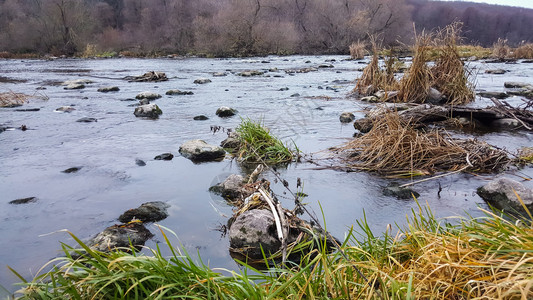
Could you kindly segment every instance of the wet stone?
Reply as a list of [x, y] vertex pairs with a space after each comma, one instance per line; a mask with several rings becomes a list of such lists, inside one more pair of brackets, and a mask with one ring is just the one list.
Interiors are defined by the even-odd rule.
[[82, 169], [84, 167], [73, 167], [66, 169], [60, 172], [69, 174], [71, 173], [75, 173]]
[[8, 202], [9, 204], [18, 205], [22, 204], [33, 203], [37, 201], [37, 198], [35, 197], [27, 197], [29, 198], [24, 198], [13, 200]]
[[355, 115], [352, 113], [348, 112], [344, 112], [340, 115], [339, 119], [341, 123], [349, 123], [355, 120]]
[[477, 192], [480, 197], [488, 203], [498, 209], [511, 214], [517, 214], [524, 216], [528, 215], [520, 202], [516, 196], [515, 192], [518, 194], [529, 211], [533, 213], [533, 188], [525, 185], [517, 181], [507, 178], [500, 178], [491, 181], [485, 185], [477, 189]]
[[230, 117], [235, 115], [237, 111], [234, 109], [229, 107], [223, 106], [219, 108], [218, 108], [216, 112], [216, 115], [223, 118], [226, 117]]
[[164, 153], [160, 155], [158, 155], [153, 159], [156, 160], [172, 160], [174, 156], [172, 155], [174, 154], [168, 153]]
[[162, 97], [160, 94], [152, 92], [142, 92], [137, 95], [136, 94], [136, 99], [140, 99], [138, 100], [144, 99], [153, 100], [158, 99]]
[[207, 116], [203, 115], [199, 115], [194, 117], [193, 116], [193, 120], [201, 121], [210, 119]]
[[69, 90], [84, 89], [85, 87], [85, 85], [83, 84], [76, 84], [72, 83], [74, 84], [70, 84], [64, 87], [65, 90]]
[[146, 166], [146, 164], [143, 160], [139, 159], [136, 159], [135, 162], [137, 166]]
[[76, 121], [76, 122], [89, 123], [93, 122], [97, 122], [97, 119], [96, 118], [84, 117], [85, 118], [81, 118]]
[[210, 79], [206, 78], [199, 78], [193, 81], [195, 82], [193, 83], [198, 84], [204, 84], [212, 82]]
[[478, 95], [485, 98], [489, 98], [504, 99], [508, 98], [509, 96], [507, 93], [503, 92], [479, 92]]
[[153, 119], [157, 119], [162, 114], [162, 110], [156, 105], [154, 104], [146, 104], [148, 105], [143, 105], [139, 106], [135, 109], [134, 114], [137, 117], [144, 117]]
[[209, 188], [209, 191], [219, 195], [225, 198], [230, 200], [237, 199], [243, 194], [242, 188], [244, 184], [244, 179], [241, 175], [235, 174], [231, 174], [222, 182], [216, 185]]
[[121, 215], [118, 219], [121, 223], [126, 223], [130, 222], [135, 219], [144, 222], [153, 222], [160, 221], [168, 217], [167, 209], [171, 206], [164, 202], [158, 201], [148, 202], [143, 204], [137, 208], [128, 210]]
[[140, 222], [133, 222], [128, 224], [119, 224], [110, 226], [90, 240], [87, 244], [90, 248], [103, 252], [108, 252], [117, 248], [130, 248], [130, 242], [135, 248], [139, 249], [144, 246], [145, 242], [154, 235]]
[[401, 187], [396, 183], [391, 183], [391, 184], [384, 188], [382, 193], [386, 196], [390, 196], [394, 197], [398, 199], [413, 199], [413, 197], [417, 197], [421, 196], [415, 191], [411, 189], [403, 187]]
[[110, 87], [103, 87], [98, 89], [97, 91], [100, 92], [104, 93], [111, 92], [115, 92], [120, 90], [120, 88], [116, 86], [112, 86]]
[[166, 95], [192, 95], [195, 94], [191, 91], [183, 91], [176, 89], [172, 89], [174, 90], [168, 90], [166, 93]]
[[66, 112], [68, 113], [73, 111], [76, 110], [76, 109], [70, 106], [62, 106], [58, 108], [54, 111], [59, 112]]
[[223, 148], [216, 146], [207, 144], [204, 140], [192, 140], [186, 142], [180, 146], [179, 151], [181, 155], [195, 162], [213, 161], [217, 161], [222, 160], [225, 156], [225, 152]]

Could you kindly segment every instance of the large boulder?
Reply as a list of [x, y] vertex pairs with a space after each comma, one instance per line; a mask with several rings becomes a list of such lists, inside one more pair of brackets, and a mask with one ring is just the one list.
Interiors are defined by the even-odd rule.
[[225, 157], [225, 153], [224, 149], [218, 146], [211, 145], [202, 140], [192, 140], [186, 142], [180, 146], [179, 151], [181, 155], [191, 160], [196, 162], [209, 161], [216, 161], [221, 160]]
[[214, 193], [218, 194], [227, 199], [232, 200], [240, 198], [243, 194], [244, 179], [241, 175], [235, 174], [231, 174], [222, 182], [214, 186], [210, 187], [210, 191]]
[[478, 188], [477, 191], [478, 195], [491, 205], [498, 209], [511, 214], [517, 213], [523, 216], [527, 216], [527, 213], [515, 194], [515, 190], [529, 211], [533, 214], [533, 189], [525, 186], [521, 183], [508, 178], [500, 178], [495, 180], [494, 180], [483, 186]]
[[137, 208], [128, 210], [121, 215], [118, 219], [120, 222], [127, 223], [135, 219], [144, 222], [154, 222], [162, 220], [168, 217], [167, 209], [171, 206], [165, 202], [157, 201], [152, 202], [148, 202], [143, 204]]
[[155, 104], [145, 104], [147, 105], [142, 105], [135, 108], [134, 115], [137, 117], [144, 117], [153, 119], [157, 119], [162, 114], [162, 110]]

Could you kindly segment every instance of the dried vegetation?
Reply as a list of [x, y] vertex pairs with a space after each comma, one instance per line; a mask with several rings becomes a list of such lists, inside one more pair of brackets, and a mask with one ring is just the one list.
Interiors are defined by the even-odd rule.
[[31, 96], [23, 93], [7, 92], [3, 92], [5, 93], [0, 93], [0, 107], [13, 107], [20, 106], [27, 102], [27, 101], [34, 96]]

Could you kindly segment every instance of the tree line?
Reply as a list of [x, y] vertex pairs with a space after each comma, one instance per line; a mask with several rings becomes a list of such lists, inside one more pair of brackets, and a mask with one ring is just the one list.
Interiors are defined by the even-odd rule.
[[413, 35], [413, 22], [418, 30], [442, 27], [454, 21], [462, 21], [467, 42], [488, 45], [500, 38], [506, 38], [511, 43], [518, 43], [523, 40], [532, 41], [533, 10], [511, 10], [486, 5], [414, 0], [193, 0], [0, 0], [0, 51], [62, 55], [73, 55], [85, 52], [89, 49], [96, 52], [127, 51], [141, 55], [173, 53], [184, 54], [188, 53], [220, 56], [270, 54], [314, 54], [347, 53], [351, 43], [359, 41], [366, 42], [370, 35], [378, 35], [384, 46], [409, 44]]

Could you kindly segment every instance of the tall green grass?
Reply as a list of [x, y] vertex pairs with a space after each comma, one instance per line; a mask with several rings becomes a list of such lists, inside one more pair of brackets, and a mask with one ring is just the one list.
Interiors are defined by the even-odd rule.
[[237, 152], [237, 156], [240, 161], [255, 163], [258, 162], [264, 162], [268, 164], [276, 164], [287, 163], [296, 160], [299, 155], [299, 150], [294, 144], [294, 149], [292, 149], [281, 141], [280, 139], [271, 134], [269, 130], [260, 123], [262, 122], [257, 122], [247, 118], [248, 119], [242, 119], [240, 125], [236, 128], [239, 138], [240, 146]]
[[[349, 231], [341, 247], [342, 252], [328, 253], [323, 240], [321, 246], [310, 251], [299, 264], [287, 264], [262, 273], [250, 267], [244, 267], [240, 273], [224, 270], [211, 269], [178, 248], [173, 247], [164, 230], [163, 235], [172, 255], [164, 258], [159, 248], [151, 250], [151, 256], [137, 254], [122, 250], [105, 253], [91, 250], [72, 234], [81, 248], [77, 250], [63, 244], [64, 257], [55, 259], [49, 263], [53, 268], [22, 284], [25, 288], [17, 295], [24, 299], [281, 299], [519, 299], [531, 299], [533, 294], [533, 222], [529, 219], [515, 219], [485, 210], [485, 216], [478, 218], [457, 218], [453, 223], [435, 218], [430, 209], [418, 206], [407, 219], [407, 225], [393, 235], [389, 230], [379, 236], [374, 235], [365, 217], [356, 222], [356, 227]], [[79, 258], [73, 258], [72, 251], [78, 253]]]

